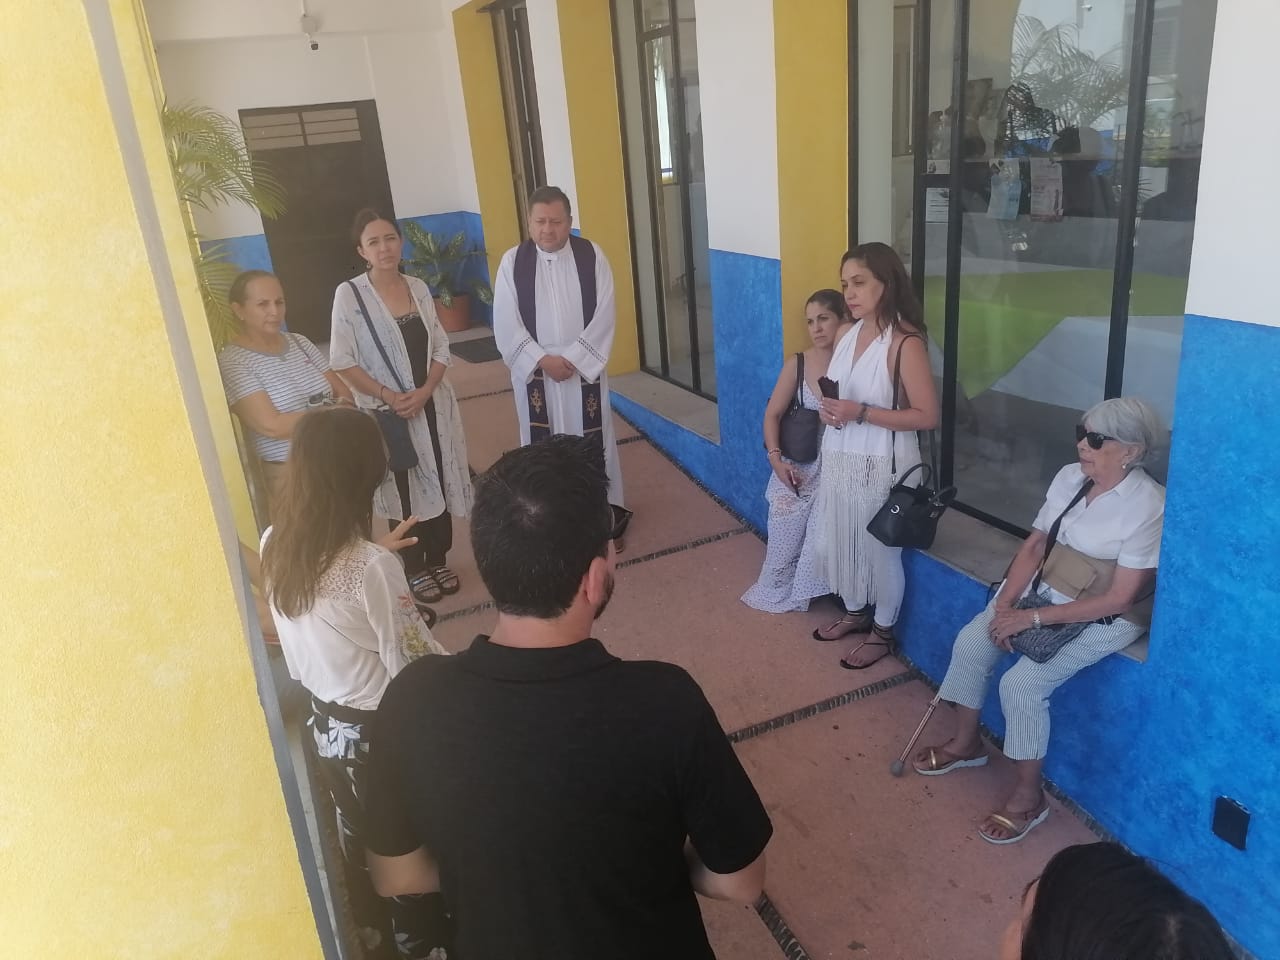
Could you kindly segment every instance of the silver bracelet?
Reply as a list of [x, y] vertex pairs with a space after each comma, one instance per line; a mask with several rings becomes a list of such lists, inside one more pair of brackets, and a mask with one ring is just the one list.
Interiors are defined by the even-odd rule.
[[1041, 617], [1038, 610], [1032, 610], [1032, 624], [1034, 628], [1039, 629], [1042, 625]]

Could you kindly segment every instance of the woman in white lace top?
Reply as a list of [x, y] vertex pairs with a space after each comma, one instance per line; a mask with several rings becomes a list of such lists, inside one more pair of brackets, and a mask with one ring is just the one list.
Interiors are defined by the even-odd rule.
[[[370, 414], [352, 408], [332, 407], [308, 411], [295, 426], [275, 521], [262, 537], [262, 574], [267, 598], [289, 671], [311, 693], [313, 738], [321, 772], [337, 810], [353, 912], [368, 946], [394, 936], [402, 957], [423, 958], [440, 943], [422, 923], [432, 915], [431, 905], [379, 900], [368, 881], [363, 852], [363, 800], [368, 726], [390, 680], [412, 660], [425, 654], [445, 654], [416, 608], [400, 559], [386, 547], [371, 540], [373, 494], [386, 474], [387, 458], [380, 430]], [[411, 527], [412, 517], [393, 532], [400, 537]]]

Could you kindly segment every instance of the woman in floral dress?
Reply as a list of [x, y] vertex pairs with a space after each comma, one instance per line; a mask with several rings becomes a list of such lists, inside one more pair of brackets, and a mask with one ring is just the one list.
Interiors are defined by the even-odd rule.
[[381, 899], [373, 892], [364, 862], [364, 783], [369, 724], [390, 680], [412, 660], [425, 654], [445, 654], [417, 610], [401, 562], [393, 550], [414, 542], [403, 538], [417, 518], [409, 517], [381, 543], [373, 541], [371, 531], [373, 495], [386, 474], [387, 458], [380, 430], [371, 415], [354, 409], [335, 407], [306, 412], [294, 429], [278, 507], [273, 503], [274, 523], [262, 537], [262, 577], [288, 670], [311, 694], [313, 738], [320, 769], [336, 810], [354, 919], [367, 948], [375, 950], [393, 934], [400, 957], [425, 960], [442, 942], [438, 897]]

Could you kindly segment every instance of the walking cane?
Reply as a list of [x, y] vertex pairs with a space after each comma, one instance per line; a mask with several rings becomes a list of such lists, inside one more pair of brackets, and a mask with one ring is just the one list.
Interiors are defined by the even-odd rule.
[[904, 771], [905, 761], [913, 749], [934, 712], [940, 700], [940, 690], [931, 701], [924, 715], [899, 758], [891, 764], [890, 771], [894, 777], [901, 777]]

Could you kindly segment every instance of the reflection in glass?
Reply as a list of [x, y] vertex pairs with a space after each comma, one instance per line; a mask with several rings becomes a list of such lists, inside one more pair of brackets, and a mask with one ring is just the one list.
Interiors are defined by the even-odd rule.
[[[944, 425], [961, 502], [1007, 524], [1028, 527], [1056, 470], [1075, 457], [1073, 428], [1084, 410], [1103, 399], [1109, 364], [1122, 392], [1147, 399], [1171, 421], [1194, 223], [1216, 0], [1156, 0], [1151, 25], [1151, 63], [1140, 83], [1130, 84], [1135, 2], [1082, 4], [1055, 0], [971, 0], [968, 5], [894, 3], [891, 55], [861, 57], [859, 82], [872, 89], [891, 83], [892, 107], [878, 127], [860, 119], [860, 156], [890, 145], [893, 166], [888, 220], [868, 217], [924, 279], [924, 302], [935, 374], [943, 378], [949, 213], [959, 211], [955, 356], [955, 414]], [[1112, 318], [1116, 265], [1127, 260], [1128, 250], [1117, 250], [1121, 208], [1137, 212], [1129, 299]], [[969, 9], [967, 65], [960, 108], [952, 109], [956, 9]], [[1142, 136], [1131, 127], [1130, 86], [1145, 88]], [[1136, 196], [1124, 196], [1126, 159], [1140, 143]], [[1111, 345], [1114, 327], [1126, 344], [1122, 370]], [[927, 26], [926, 49], [914, 50], [915, 32]]]
[[691, 0], [643, 0], [637, 3], [615, 0], [625, 125], [627, 130], [627, 166], [638, 269], [640, 321], [644, 336], [643, 367], [690, 388], [715, 397], [714, 346], [710, 297], [709, 249], [698, 72], [696, 27]]
[[[1100, 4], [1067, 22], [1047, 24], [1032, 15], [1018, 15], [1004, 0], [974, 0], [971, 6], [969, 65], [963, 114], [957, 121], [941, 100], [934, 119], [939, 139], [950, 138], [952, 123], [961, 122], [962, 224], [954, 476], [965, 504], [1020, 526], [1029, 526], [1056, 471], [1075, 457], [1073, 427], [1083, 411], [1102, 399], [1107, 358], [1117, 226], [1118, 174], [1125, 147], [1129, 56], [1123, 15]], [[932, 318], [940, 318], [945, 270], [937, 258], [945, 249], [946, 223], [928, 223], [929, 265], [926, 293]], [[1167, 289], [1142, 290], [1142, 298], [1162, 299]], [[1013, 38], [1006, 48], [991, 45], [995, 35]], [[932, 331], [940, 342], [945, 332], [937, 322]], [[1023, 10], [1046, 4], [1022, 3]]]
[[630, 0], [615, 0], [615, 25], [619, 63], [621, 115], [631, 214], [632, 249], [638, 280], [636, 291], [642, 367], [662, 374], [664, 349], [662, 323], [662, 308], [653, 278], [657, 276], [658, 268], [654, 194], [648, 173], [649, 132], [646, 101], [640, 80], [649, 76], [648, 70], [640, 65], [641, 46], [637, 32], [634, 6]]
[[[1176, 381], [1185, 306], [1185, 281], [1189, 272], [1196, 208], [1213, 27], [1216, 16], [1216, 0], [1188, 0], [1157, 7], [1153, 28], [1139, 193], [1139, 210], [1134, 253], [1135, 282], [1131, 295], [1124, 370], [1124, 390], [1147, 398], [1172, 424]], [[1139, 277], [1146, 283], [1161, 282], [1174, 286], [1174, 295], [1156, 313], [1138, 299]]]

